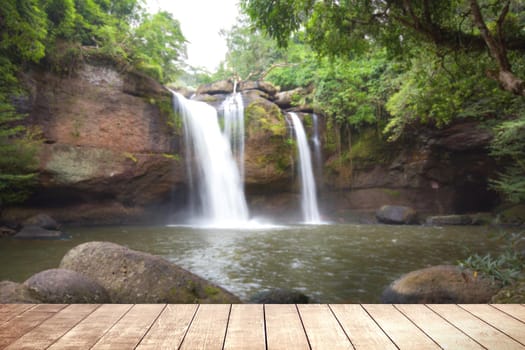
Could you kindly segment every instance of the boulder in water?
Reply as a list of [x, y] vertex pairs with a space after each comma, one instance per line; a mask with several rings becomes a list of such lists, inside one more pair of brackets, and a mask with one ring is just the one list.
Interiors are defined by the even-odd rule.
[[429, 225], [445, 226], [446, 225], [469, 225], [473, 223], [472, 217], [468, 215], [446, 215], [444, 216], [431, 216], [426, 219], [426, 224]]
[[71, 270], [61, 269], [51, 269], [37, 273], [24, 282], [24, 285], [38, 297], [38, 299], [45, 303], [107, 303], [111, 302], [108, 292], [94, 280], [79, 273]]
[[439, 265], [410, 272], [402, 276], [390, 284], [384, 291], [381, 298], [382, 303], [486, 303], [490, 301], [492, 296], [497, 293], [500, 287], [491, 280], [480, 275], [476, 274], [469, 270], [463, 270], [456, 266], [448, 265]]
[[308, 296], [298, 291], [291, 289], [273, 289], [271, 290], [258, 292], [249, 298], [249, 303], [268, 304], [308, 304], [310, 300]]
[[64, 239], [69, 238], [69, 236], [60, 231], [56, 230], [50, 230], [46, 229], [36, 226], [24, 226], [17, 234], [12, 237], [18, 239]]
[[59, 225], [53, 218], [46, 214], [38, 214], [27, 219], [23, 222], [23, 226], [34, 226], [42, 228], [48, 230], [60, 230], [60, 226]]
[[413, 224], [417, 223], [417, 215], [416, 211], [412, 208], [404, 206], [384, 205], [376, 212], [376, 217], [379, 222], [387, 224]]
[[73, 270], [91, 278], [107, 290], [113, 303], [240, 303], [239, 299], [225, 290], [179, 267], [160, 257], [137, 251], [110, 242], [88, 242], [75, 247], [64, 256], [60, 264], [60, 268]]

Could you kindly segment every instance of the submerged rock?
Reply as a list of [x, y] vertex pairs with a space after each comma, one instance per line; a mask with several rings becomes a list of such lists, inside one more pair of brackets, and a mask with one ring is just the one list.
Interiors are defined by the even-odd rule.
[[40, 303], [41, 301], [37, 299], [35, 295], [25, 285], [18, 283], [10, 281], [0, 281], [0, 304], [15, 303]]
[[92, 278], [107, 290], [113, 303], [240, 303], [239, 299], [227, 291], [179, 267], [160, 257], [137, 251], [110, 242], [88, 242], [73, 248], [64, 256], [60, 264], [60, 268], [73, 270]]
[[379, 222], [387, 224], [413, 224], [417, 223], [417, 214], [415, 210], [409, 207], [401, 206], [385, 205], [380, 208], [376, 213], [376, 217]]
[[46, 214], [38, 214], [27, 219], [23, 222], [23, 226], [35, 226], [48, 230], [59, 230], [60, 226], [53, 218]]
[[491, 280], [480, 275], [472, 273], [470, 270], [461, 270], [459, 267], [450, 265], [439, 265], [410, 272], [402, 276], [385, 289], [381, 297], [382, 303], [486, 303], [490, 301], [492, 296], [497, 293], [500, 287]]
[[38, 273], [32, 276], [24, 282], [24, 285], [38, 297], [38, 299], [45, 303], [107, 303], [111, 302], [108, 292], [94, 280], [79, 273], [71, 270], [61, 269], [50, 269]]
[[249, 303], [268, 304], [308, 304], [310, 300], [308, 296], [298, 291], [291, 289], [271, 289], [273, 290], [263, 291], [259, 292], [250, 297], [248, 301]]
[[55, 230], [49, 230], [41, 227], [35, 226], [24, 226], [17, 234], [12, 237], [18, 239], [65, 239], [70, 237], [61, 231]]
[[450, 225], [469, 225], [473, 223], [472, 218], [468, 215], [448, 215], [444, 216], [434, 216], [426, 218], [426, 225], [435, 225], [439, 226]]

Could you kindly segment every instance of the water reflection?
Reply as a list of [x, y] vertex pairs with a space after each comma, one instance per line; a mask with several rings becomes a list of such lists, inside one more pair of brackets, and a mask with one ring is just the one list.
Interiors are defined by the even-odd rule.
[[148, 227], [140, 226], [118, 227], [70, 228], [66, 231], [74, 237], [68, 241], [28, 241], [0, 240], [0, 280], [8, 279], [22, 281], [34, 273], [58, 265], [62, 256], [72, 247], [87, 241], [109, 241], [162, 256], [197, 274], [218, 284], [244, 299], [262, 289], [281, 288], [292, 288], [302, 291], [319, 302], [378, 302], [381, 291], [389, 283], [403, 273], [431, 265], [453, 263], [465, 257], [471, 252], [485, 253], [498, 251], [502, 242], [490, 240], [492, 229], [481, 227], [450, 227], [444, 228], [409, 226], [355, 225], [325, 225], [321, 226], [293, 226], [247, 230], [211, 229], [184, 227]]

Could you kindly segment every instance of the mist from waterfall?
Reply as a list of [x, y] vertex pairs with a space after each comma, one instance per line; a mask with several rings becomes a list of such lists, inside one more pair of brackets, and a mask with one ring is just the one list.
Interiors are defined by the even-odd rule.
[[311, 156], [305, 131], [302, 123], [297, 114], [291, 112], [289, 113], [295, 133], [299, 157], [299, 163], [301, 183], [301, 204], [304, 222], [308, 224], [322, 224], [318, 208], [315, 181], [313, 173]]
[[[217, 227], [239, 227], [245, 225], [248, 221], [249, 215], [240, 174], [232, 154], [229, 141], [221, 132], [216, 109], [206, 103], [189, 100], [174, 91], [174, 108], [181, 115], [184, 126], [186, 149], [186, 157], [190, 195], [198, 193], [198, 202], [190, 200], [190, 209], [198, 224]], [[200, 215], [196, 214], [199, 206], [201, 210]]]
[[227, 97], [221, 106], [223, 112], [224, 122], [224, 135], [229, 140], [234, 158], [237, 164], [240, 174], [241, 182], [244, 182], [244, 150], [245, 146], [244, 135], [244, 107], [241, 93], [235, 92], [233, 94]]

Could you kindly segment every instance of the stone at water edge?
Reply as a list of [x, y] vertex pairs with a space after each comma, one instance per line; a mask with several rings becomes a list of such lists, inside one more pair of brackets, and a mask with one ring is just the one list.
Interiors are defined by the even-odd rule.
[[310, 302], [310, 298], [304, 294], [298, 291], [291, 289], [271, 289], [273, 290], [263, 291], [259, 292], [250, 297], [248, 301], [249, 303], [268, 304], [307, 304]]
[[227, 291], [181, 268], [158, 256], [133, 250], [110, 242], [89, 242], [74, 247], [64, 256], [60, 264], [60, 268], [73, 270], [91, 278], [96, 281], [107, 290], [113, 303], [240, 303], [239, 299]]
[[56, 230], [49, 230], [36, 226], [24, 226], [17, 234], [12, 237], [18, 239], [52, 239], [50, 240], [57, 239], [62, 239], [69, 238], [69, 236], [60, 231]]
[[60, 230], [60, 226], [53, 218], [46, 214], [38, 214], [27, 219], [23, 222], [23, 226], [36, 226], [44, 229], [51, 230]]
[[32, 276], [23, 283], [38, 299], [45, 303], [62, 303], [66, 304], [77, 303], [110, 303], [111, 301], [107, 291], [95, 281], [88, 277], [71, 270], [61, 269], [50, 269], [38, 273]]
[[376, 217], [379, 222], [387, 224], [417, 224], [417, 215], [416, 211], [412, 208], [405, 206], [383, 205], [376, 213]]
[[491, 280], [469, 270], [463, 270], [456, 266], [450, 265], [439, 265], [413, 271], [402, 276], [390, 284], [384, 291], [381, 297], [383, 303], [463, 303], [485, 303], [489, 302], [492, 296], [496, 294], [501, 287]]
[[36, 297], [25, 285], [18, 283], [10, 281], [0, 281], [0, 304], [21, 303], [27, 303], [31, 304], [36, 303], [42, 303]]

